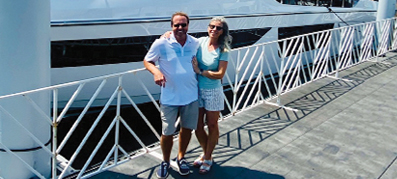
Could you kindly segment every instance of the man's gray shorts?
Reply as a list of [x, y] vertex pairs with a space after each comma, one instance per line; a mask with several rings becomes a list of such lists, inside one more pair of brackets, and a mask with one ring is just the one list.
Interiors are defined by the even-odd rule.
[[198, 116], [198, 101], [195, 101], [191, 103], [186, 105], [180, 106], [176, 106], [162, 105], [161, 104], [160, 109], [162, 124], [162, 134], [165, 135], [171, 135], [175, 133], [176, 131], [177, 126], [176, 122], [179, 115], [180, 119], [180, 126], [184, 128], [195, 130], [197, 126]]

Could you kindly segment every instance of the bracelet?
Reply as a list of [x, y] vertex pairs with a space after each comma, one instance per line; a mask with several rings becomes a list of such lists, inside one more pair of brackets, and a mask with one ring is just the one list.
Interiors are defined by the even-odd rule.
[[203, 71], [204, 70], [200, 69], [199, 75], [202, 75]]

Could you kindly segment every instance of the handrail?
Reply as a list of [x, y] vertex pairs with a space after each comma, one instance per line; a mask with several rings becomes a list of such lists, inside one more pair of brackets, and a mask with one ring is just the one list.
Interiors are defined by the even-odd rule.
[[[154, 136], [157, 142], [161, 139], [151, 121], [155, 120], [148, 117], [139, 105], [142, 101], [138, 101], [129, 94], [135, 94], [137, 89], [142, 90], [142, 95], [146, 96], [145, 104], [152, 107], [151, 113], [160, 111], [158, 103], [158, 96], [153, 95], [158, 88], [155, 89], [140, 79], [148, 72], [144, 69], [137, 69], [124, 72], [87, 79], [8, 95], [0, 96], [0, 110], [9, 117], [30, 136], [37, 145], [44, 149], [52, 159], [52, 178], [62, 178], [74, 173], [76, 178], [85, 178], [149, 152], [155, 149], [152, 144], [146, 144], [132, 127], [132, 123], [140, 123], [151, 129], [146, 131]], [[275, 41], [238, 48], [231, 50], [229, 67], [224, 78], [225, 96], [226, 109], [221, 113], [221, 118], [225, 119], [249, 108], [264, 102], [269, 103], [271, 99], [277, 99], [277, 105], [284, 108], [280, 96], [301, 86], [329, 76], [338, 78], [338, 72], [366, 61], [376, 61], [377, 57], [397, 48], [397, 38], [396, 17], [385, 20], [365, 23], [312, 33]], [[40, 140], [14, 118], [12, 114], [2, 106], [2, 101], [16, 99], [21, 97], [36, 110], [53, 129], [52, 149], [48, 149]], [[77, 147], [75, 152], [68, 157], [64, 157], [63, 150], [71, 144], [72, 137], [83, 123], [87, 123], [86, 117], [93, 106], [94, 101], [98, 99], [99, 94], [104, 93], [105, 88], [114, 90], [108, 96], [106, 103], [92, 122]], [[59, 127], [73, 107], [80, 95], [87, 87], [93, 93], [79, 113], [76, 119], [68, 130], [58, 146], [58, 135]], [[81, 152], [86, 152], [87, 143], [100, 123], [105, 121], [107, 126], [102, 126], [105, 130], [89, 157], [80, 162], [85, 165], [75, 170], [73, 166]], [[29, 95], [52, 92], [53, 110], [51, 114], [46, 114]], [[95, 157], [102, 146], [112, 133], [114, 141], [105, 157], [99, 161], [99, 167], [89, 170]], [[125, 129], [130, 136], [136, 140], [141, 148], [134, 151], [126, 150], [120, 136], [121, 127]], [[23, 164], [39, 178], [45, 178], [36, 170], [0, 141], [0, 148], [21, 160]], [[64, 107], [59, 109], [60, 93], [64, 88], [76, 88]], [[136, 111], [138, 117], [133, 119], [125, 118], [121, 107], [126, 105], [130, 105], [131, 109]], [[112, 106], [115, 106], [114, 116], [104, 118], [105, 114], [109, 112]], [[59, 160], [59, 157], [66, 158], [67, 162]]]

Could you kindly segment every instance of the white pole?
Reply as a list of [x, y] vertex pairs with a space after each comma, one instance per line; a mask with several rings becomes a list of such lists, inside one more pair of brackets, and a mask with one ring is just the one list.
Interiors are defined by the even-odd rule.
[[[390, 18], [394, 17], [396, 12], [396, 0], [379, 0], [376, 20], [379, 21]], [[382, 26], [385, 25], [386, 21], [382, 21], [382, 22], [377, 23], [376, 28], [378, 29], [377, 32], [377, 38], [378, 40], [376, 45], [379, 47], [376, 48], [380, 48], [379, 46], [381, 43], [380, 41], [382, 36], [383, 35], [381, 34], [386, 32], [381, 32]], [[383, 55], [384, 54], [379, 54], [379, 49], [378, 50], [376, 60], [377, 62], [378, 60], [379, 55]], [[391, 30], [391, 25], [390, 28]]]
[[396, 12], [396, 0], [379, 0], [377, 14], [377, 21], [385, 19], [394, 17]]
[[[0, 96], [34, 89], [51, 85], [50, 84], [50, 0], [0, 0]], [[27, 150], [23, 152], [14, 152], [25, 161], [23, 163], [10, 153], [0, 152], [0, 178], [31, 178], [36, 176], [24, 163], [28, 164], [46, 178], [50, 178], [51, 168], [50, 156], [43, 149], [33, 150], [29, 150], [39, 146], [30, 136], [14, 123], [9, 115], [0, 112], [0, 140], [4, 145], [13, 150]], [[0, 101], [0, 105], [4, 107], [10, 114], [22, 124], [43, 143], [47, 143], [51, 136], [50, 133], [51, 128], [25, 99], [21, 98], [15, 98]], [[30, 96], [40, 107], [46, 114], [50, 114], [50, 93]]]

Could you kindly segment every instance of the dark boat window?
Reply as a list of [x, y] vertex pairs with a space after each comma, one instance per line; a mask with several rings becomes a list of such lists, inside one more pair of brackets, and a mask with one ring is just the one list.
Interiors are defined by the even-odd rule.
[[276, 0], [279, 2], [283, 4], [295, 5], [310, 6], [322, 6], [339, 7], [343, 7], [348, 8], [353, 7], [353, 5], [359, 1], [356, 0]]
[[233, 38], [232, 44], [232, 48], [236, 48], [240, 47], [247, 46], [254, 44], [256, 42], [270, 30], [272, 28], [268, 27], [270, 28], [251, 29], [245, 30], [238, 30], [230, 31], [230, 34]]
[[[334, 24], [321, 24], [321, 25], [301, 26], [279, 28], [278, 39], [283, 39], [296, 36], [310, 33], [320, 31], [331, 29], [333, 28]], [[303, 40], [304, 46], [304, 51], [314, 50], [315, 46], [314, 41], [309, 39], [304, 38]], [[286, 56], [295, 55], [298, 51], [297, 47], [294, 51], [289, 51]], [[291, 43], [292, 40], [288, 40], [287, 41], [286, 47], [288, 47], [289, 43]], [[282, 49], [283, 45], [282, 42], [279, 42], [279, 45]], [[326, 37], [322, 39], [324, 40], [322, 41], [329, 39]], [[312, 38], [318, 38], [316, 37], [309, 37]], [[293, 40], [295, 42], [292, 43], [296, 43], [295, 40]], [[320, 42], [320, 44], [324, 44], [322, 43]], [[313, 35], [316, 36], [318, 35]], [[303, 39], [298, 39], [301, 40]]]
[[[71, 41], [57, 41], [51, 42], [51, 67], [54, 68], [88, 66], [97, 65], [112, 64], [134, 62], [142, 61], [150, 46], [159, 36], [132, 37], [105, 39], [75, 40]], [[232, 48], [240, 47], [254, 44], [257, 41], [271, 29], [269, 28], [257, 28], [259, 29], [236, 30], [229, 31], [233, 37]], [[197, 37], [207, 36], [207, 32], [202, 32], [198, 33], [188, 33], [191, 35]]]

